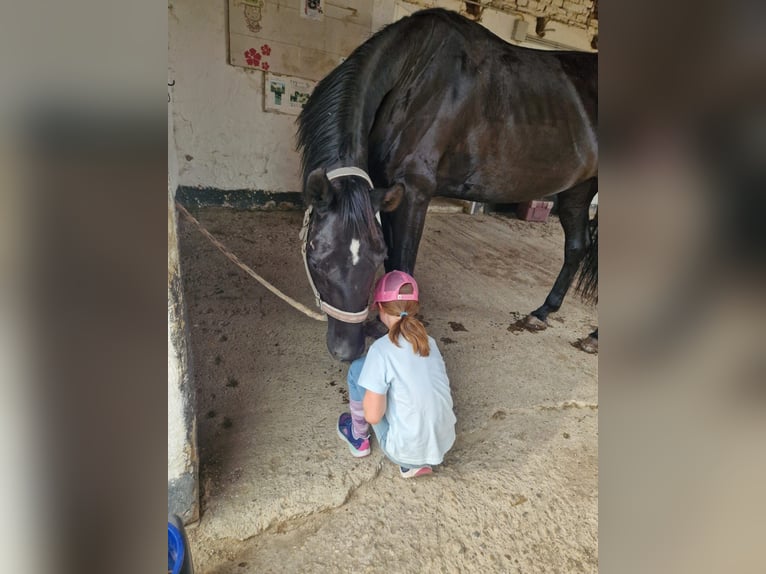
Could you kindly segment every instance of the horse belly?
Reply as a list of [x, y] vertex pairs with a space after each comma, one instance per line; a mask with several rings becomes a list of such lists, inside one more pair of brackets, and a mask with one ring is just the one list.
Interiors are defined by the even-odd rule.
[[511, 130], [489, 130], [484, 138], [468, 137], [463, 144], [454, 147], [442, 157], [437, 177], [437, 194], [455, 198], [494, 203], [525, 201], [536, 199], [564, 191], [594, 175], [597, 167], [596, 150], [586, 136], [578, 137], [574, 144], [569, 131], [563, 133], [557, 130], [536, 128], [527, 130], [515, 128]]

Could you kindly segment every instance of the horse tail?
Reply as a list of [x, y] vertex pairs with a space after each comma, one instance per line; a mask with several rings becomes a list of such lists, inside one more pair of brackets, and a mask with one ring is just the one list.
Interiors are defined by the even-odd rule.
[[596, 304], [598, 301], [598, 206], [595, 215], [593, 219], [589, 221], [588, 230], [588, 244], [586, 248], [585, 254], [580, 264], [579, 277], [576, 285], [575, 290], [586, 302]]

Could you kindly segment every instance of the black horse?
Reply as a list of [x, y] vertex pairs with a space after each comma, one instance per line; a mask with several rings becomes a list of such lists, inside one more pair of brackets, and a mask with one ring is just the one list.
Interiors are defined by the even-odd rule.
[[400, 269], [412, 274], [430, 198], [440, 196], [490, 203], [524, 202], [558, 193], [558, 215], [565, 233], [565, 261], [546, 302], [526, 319], [530, 328], [545, 328], [548, 313], [558, 310], [583, 260], [596, 263], [595, 225], [589, 226], [589, 207], [597, 189], [597, 55], [591, 53], [538, 51], [510, 45], [476, 23], [448, 10], [428, 9], [391, 24], [366, 41], [317, 85], [298, 119], [298, 147], [302, 152], [304, 199], [309, 208], [305, 225], [306, 266], [328, 318], [327, 346], [333, 357], [350, 361], [364, 352], [363, 318], [377, 268], [385, 261], [385, 270]]

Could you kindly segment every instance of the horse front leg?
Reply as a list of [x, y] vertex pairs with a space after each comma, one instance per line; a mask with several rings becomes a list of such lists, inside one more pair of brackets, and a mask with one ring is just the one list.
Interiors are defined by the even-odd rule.
[[[413, 274], [419, 244], [423, 231], [429, 200], [415, 200], [405, 193], [404, 198], [396, 210], [389, 212], [381, 212], [381, 223], [385, 240], [388, 250], [388, 254], [384, 263], [385, 271], [399, 270]], [[377, 318], [366, 321], [364, 327], [365, 337], [376, 339], [383, 336], [388, 332], [388, 328]]]
[[597, 190], [596, 180], [589, 180], [559, 194], [559, 219], [564, 231], [565, 239], [565, 247], [564, 262], [561, 270], [551, 290], [542, 306], [531, 313], [525, 320], [525, 326], [530, 330], [537, 331], [547, 328], [547, 318], [550, 313], [558, 311], [585, 255], [588, 244], [588, 233], [589, 209], [590, 203]]
[[427, 210], [430, 198], [424, 195], [412, 193], [408, 188], [404, 198], [396, 210], [386, 213], [381, 213], [384, 238], [389, 252], [384, 264], [386, 272], [398, 270], [414, 275], [414, 269], [419, 245], [424, 227]]

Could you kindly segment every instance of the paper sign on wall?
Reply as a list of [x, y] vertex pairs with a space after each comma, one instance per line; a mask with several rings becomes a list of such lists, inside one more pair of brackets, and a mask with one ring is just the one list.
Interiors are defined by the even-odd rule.
[[315, 86], [316, 82], [307, 79], [285, 76], [280, 76], [266, 72], [264, 86], [265, 90], [264, 109], [268, 112], [277, 112], [295, 115], [299, 115]]
[[302, 13], [304, 17], [316, 20], [320, 20], [323, 15], [322, 0], [303, 0]]

